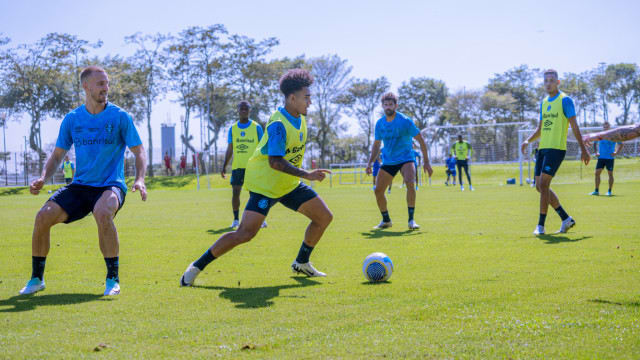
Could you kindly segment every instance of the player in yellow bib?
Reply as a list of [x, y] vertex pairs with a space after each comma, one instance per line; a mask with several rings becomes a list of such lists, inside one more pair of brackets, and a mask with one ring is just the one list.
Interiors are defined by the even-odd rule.
[[464, 191], [464, 186], [462, 178], [462, 169], [464, 169], [467, 178], [469, 183], [469, 187], [470, 191], [474, 190], [471, 182], [468, 165], [468, 158], [470, 158], [473, 152], [472, 147], [469, 143], [463, 140], [462, 135], [458, 135], [458, 141], [452, 146], [451, 153], [456, 159], [456, 165], [458, 173], [459, 183], [462, 191]]
[[[258, 123], [249, 119], [251, 107], [248, 101], [244, 100], [237, 104], [239, 120], [230, 127], [228, 133], [228, 147], [226, 151], [224, 163], [221, 173], [222, 178], [225, 179], [226, 169], [229, 162], [233, 156], [231, 178], [230, 182], [232, 187], [232, 207], [234, 218], [231, 227], [233, 229], [237, 228], [239, 224], [239, 217], [240, 195], [244, 183], [245, 171], [249, 159], [253, 154], [257, 146], [263, 135], [263, 129]], [[266, 221], [262, 226], [266, 228]]]
[[63, 171], [65, 183], [68, 185], [72, 182], [75, 172], [75, 168], [74, 164], [70, 161], [69, 155], [65, 155], [64, 161], [61, 167]]
[[579, 127], [576, 120], [574, 104], [570, 97], [558, 90], [559, 81], [557, 70], [546, 70], [544, 74], [544, 86], [548, 95], [541, 103], [539, 124], [536, 130], [521, 146], [522, 153], [526, 155], [526, 149], [531, 142], [540, 136], [540, 142], [536, 158], [535, 173], [534, 171], [536, 188], [540, 194], [540, 212], [538, 225], [534, 231], [534, 235], [541, 235], [545, 234], [544, 226], [548, 208], [548, 204], [552, 206], [561, 218], [562, 222], [559, 233], [565, 233], [575, 225], [575, 221], [562, 207], [557, 196], [550, 188], [550, 184], [565, 156], [568, 130], [568, 126], [571, 125], [572, 131], [581, 148], [581, 159], [587, 165], [590, 160], [590, 156], [583, 142]]
[[307, 137], [306, 114], [311, 101], [310, 87], [314, 79], [307, 70], [293, 69], [284, 74], [280, 79], [280, 89], [285, 98], [285, 106], [278, 109], [271, 117], [267, 125], [267, 131], [247, 164], [245, 184], [251, 194], [238, 229], [223, 235], [198, 259], [188, 266], [180, 281], [181, 286], [191, 286], [199, 273], [211, 262], [240, 244], [248, 242], [257, 234], [271, 207], [279, 202], [290, 209], [302, 213], [312, 221], [307, 228], [297, 257], [291, 265], [293, 272], [310, 276], [326, 276], [326, 274], [315, 269], [309, 260], [309, 256], [334, 216], [322, 199], [308, 186], [301, 182], [300, 177], [312, 181], [322, 181], [329, 171], [324, 169], [309, 171], [301, 170]]

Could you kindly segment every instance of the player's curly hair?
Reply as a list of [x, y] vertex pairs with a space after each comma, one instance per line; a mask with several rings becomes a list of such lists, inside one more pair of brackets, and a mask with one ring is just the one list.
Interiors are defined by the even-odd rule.
[[245, 106], [249, 108], [251, 108], [251, 105], [249, 101], [247, 100], [240, 100], [242, 101], [238, 102], [237, 107], [239, 108], [243, 106]]
[[291, 94], [300, 90], [305, 87], [308, 87], [312, 85], [314, 81], [313, 77], [308, 70], [298, 68], [289, 70], [284, 74], [283, 74], [279, 80], [280, 90], [286, 97]]
[[380, 100], [382, 102], [380, 103], [384, 103], [386, 101], [393, 101], [396, 105], [398, 102], [398, 97], [392, 92], [388, 92], [384, 94], [383, 94]]

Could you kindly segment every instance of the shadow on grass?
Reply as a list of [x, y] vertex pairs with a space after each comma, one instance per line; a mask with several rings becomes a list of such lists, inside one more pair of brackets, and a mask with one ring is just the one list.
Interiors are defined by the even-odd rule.
[[[74, 293], [72, 294], [58, 294], [36, 295], [18, 295], [4, 300], [0, 300], [0, 313], [5, 312], [20, 312], [34, 310], [40, 306], [47, 306], [70, 305], [83, 303], [93, 301], [111, 301], [111, 298], [106, 298], [102, 295], [94, 294], [80, 294]], [[11, 308], [2, 308], [7, 306], [11, 306]]]
[[[157, 176], [145, 178], [145, 184], [147, 189], [166, 188], [181, 188], [189, 184], [192, 180], [192, 176]], [[134, 178], [127, 178], [127, 186], [130, 188], [133, 184]]]
[[388, 285], [392, 283], [390, 281], [386, 281], [374, 282], [365, 281], [361, 283], [361, 285], [372, 286], [377, 286]]
[[374, 239], [386, 237], [412, 236], [418, 235], [422, 233], [421, 231], [412, 230], [398, 231], [392, 231], [381, 229], [373, 230], [367, 232], [362, 232], [361, 235], [368, 239]]
[[617, 302], [601, 299], [592, 299], [588, 301], [591, 302], [601, 304], [605, 304], [623, 306], [640, 307], [640, 301], [631, 301]]
[[6, 196], [23, 194], [29, 188], [25, 187], [13, 187], [9, 188], [6, 188], [0, 189], [0, 196]]
[[569, 242], [576, 242], [587, 239], [592, 238], [592, 236], [585, 236], [573, 238], [566, 236], [558, 234], [546, 234], [536, 236], [540, 239], [545, 241], [545, 244], [555, 244]]
[[[272, 299], [279, 297], [280, 290], [296, 288], [300, 288], [322, 284], [318, 282], [305, 277], [292, 277], [299, 284], [260, 287], [246, 288], [234, 288], [215, 286], [203, 286], [195, 285], [192, 287], [213, 290], [222, 290], [218, 296], [224, 299], [227, 299], [234, 303], [236, 308], [243, 309], [250, 309], [266, 307], [273, 305]], [[303, 296], [293, 296], [291, 297], [299, 298]]]
[[223, 227], [225, 228], [215, 229], [210, 229], [206, 231], [208, 234], [212, 235], [216, 235], [225, 233], [233, 231], [233, 229], [229, 227]]

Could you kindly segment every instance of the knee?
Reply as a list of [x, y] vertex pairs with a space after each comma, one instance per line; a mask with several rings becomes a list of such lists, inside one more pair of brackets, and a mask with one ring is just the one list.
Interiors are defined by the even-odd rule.
[[109, 209], [105, 208], [97, 208], [93, 210], [93, 214], [98, 224], [103, 225], [112, 223], [113, 219], [114, 212]]
[[257, 233], [257, 230], [252, 229], [248, 229], [245, 227], [241, 227], [236, 231], [236, 235], [235, 238], [237, 243], [239, 244], [246, 243], [250, 241], [254, 238]]
[[384, 197], [384, 193], [386, 189], [380, 186], [376, 186], [376, 189], [374, 191], [375, 196], [378, 197]]
[[320, 218], [318, 222], [323, 226], [326, 227], [331, 223], [333, 219], [333, 215], [331, 211], [329, 209], [320, 216]]
[[52, 212], [51, 210], [43, 208], [36, 214], [35, 223], [36, 228], [49, 228], [54, 225], [55, 216]]

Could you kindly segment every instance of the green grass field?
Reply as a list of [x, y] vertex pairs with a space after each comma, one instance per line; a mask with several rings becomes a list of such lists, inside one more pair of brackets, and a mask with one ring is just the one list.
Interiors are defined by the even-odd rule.
[[[278, 204], [268, 216], [269, 225], [251, 242], [214, 261], [197, 279], [195, 288], [179, 288], [182, 271], [220, 236], [231, 222], [230, 189], [219, 177], [201, 178], [201, 191], [196, 191], [194, 178], [156, 178], [149, 182], [150, 192], [146, 204], [131, 192], [116, 219], [121, 241], [120, 272], [122, 294], [103, 298], [105, 267], [99, 250], [95, 222], [90, 216], [71, 225], [58, 225], [52, 231], [52, 244], [45, 274], [47, 289], [31, 297], [16, 296], [31, 274], [31, 233], [35, 214], [47, 196], [30, 196], [23, 188], [0, 190], [0, 358], [344, 358], [583, 358], [640, 359], [640, 163], [636, 159], [617, 162], [615, 197], [592, 197], [592, 165], [579, 179], [577, 162], [565, 162], [555, 188], [565, 209], [576, 219], [578, 225], [567, 234], [535, 237], [531, 234], [537, 222], [538, 195], [530, 186], [503, 186], [505, 178], [517, 176], [516, 165], [471, 166], [477, 190], [470, 192], [444, 186], [441, 167], [431, 185], [420, 188], [415, 220], [423, 226], [420, 231], [407, 232], [405, 193], [397, 181], [388, 202], [394, 228], [379, 232], [369, 230], [381, 220], [369, 185], [316, 186], [334, 214], [334, 220], [311, 257], [315, 265], [330, 276], [318, 279], [292, 277], [289, 266], [297, 253], [307, 221]], [[365, 282], [361, 269], [363, 258], [373, 251], [387, 252], [396, 267], [390, 282], [372, 285]], [[561, 221], [552, 211], [547, 220], [547, 232], [556, 231]], [[249, 194], [242, 192], [243, 206]]]

